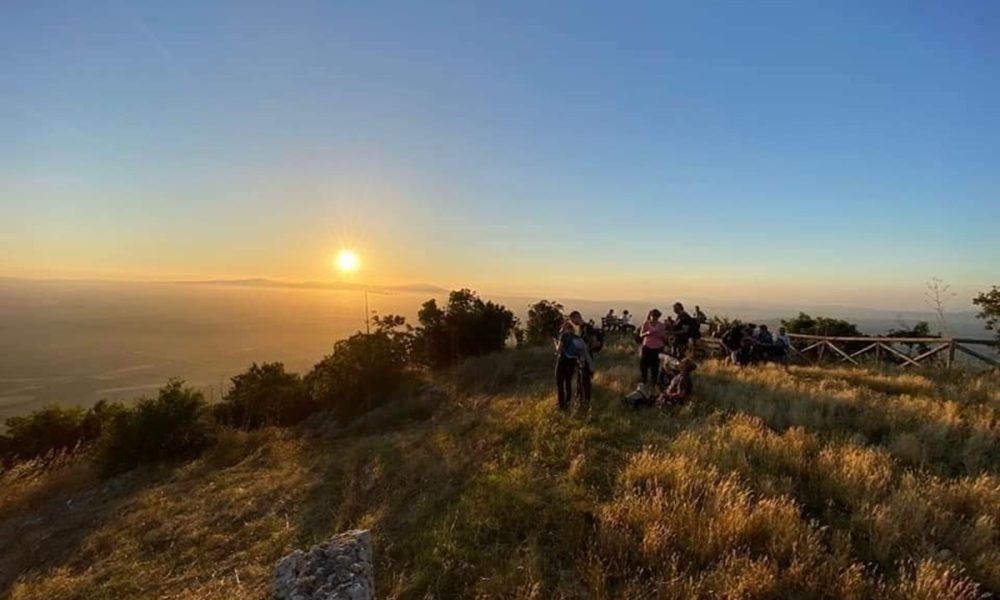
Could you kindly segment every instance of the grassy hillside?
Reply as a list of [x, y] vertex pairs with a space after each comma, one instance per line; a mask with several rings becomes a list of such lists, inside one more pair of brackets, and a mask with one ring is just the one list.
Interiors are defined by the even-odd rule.
[[2, 475], [0, 491], [0, 594], [12, 598], [254, 598], [266, 595], [274, 562], [283, 554], [350, 527], [374, 530], [379, 597], [638, 598], [704, 597], [751, 598], [975, 598], [1000, 592], [1000, 375], [951, 373], [938, 375], [810, 367], [764, 367], [742, 371], [708, 362], [696, 373], [696, 400], [691, 406], [665, 411], [625, 411], [617, 399], [635, 385], [636, 369], [630, 348], [610, 348], [599, 359], [594, 405], [587, 415], [555, 412], [548, 351], [515, 351], [470, 361], [434, 382], [444, 393], [409, 400], [369, 416], [347, 430], [321, 426], [229, 434], [201, 460], [146, 470], [99, 481], [85, 461], [71, 459], [43, 471], [27, 465]]

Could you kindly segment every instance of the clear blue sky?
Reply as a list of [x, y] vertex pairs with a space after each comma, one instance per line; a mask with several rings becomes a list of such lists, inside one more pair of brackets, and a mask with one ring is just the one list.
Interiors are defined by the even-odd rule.
[[612, 297], [688, 294], [797, 298], [890, 306], [918, 299], [925, 279], [938, 274], [964, 294], [1000, 280], [1000, 2], [658, 2], [654, 3], [110, 2], [0, 2], [0, 275], [165, 278], [263, 276], [291, 279], [331, 277], [328, 257], [342, 245], [358, 248], [370, 279], [420, 281], [500, 291], [532, 291]]

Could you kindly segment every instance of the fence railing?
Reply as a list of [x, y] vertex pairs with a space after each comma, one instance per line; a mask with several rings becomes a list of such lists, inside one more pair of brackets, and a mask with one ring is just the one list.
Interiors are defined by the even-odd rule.
[[[946, 366], [955, 365], [956, 354], [961, 353], [994, 367], [1000, 367], [1000, 361], [968, 346], [985, 346], [995, 348], [1000, 344], [997, 340], [969, 338], [912, 337], [847, 337], [788, 334], [793, 341], [792, 351], [807, 360], [819, 362], [827, 358], [828, 353], [839, 362], [859, 363], [859, 358], [869, 354], [874, 355], [876, 361], [891, 357], [899, 361], [903, 367], [917, 366], [931, 358], [944, 353]], [[904, 345], [910, 348], [919, 348], [920, 352], [914, 355], [907, 354], [899, 349], [897, 345]], [[799, 342], [800, 347], [793, 342]]]

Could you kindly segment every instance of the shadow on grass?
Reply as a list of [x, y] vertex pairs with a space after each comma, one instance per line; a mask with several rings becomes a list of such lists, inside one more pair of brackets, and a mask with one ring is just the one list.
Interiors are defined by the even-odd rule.
[[632, 411], [621, 406], [619, 388], [596, 380], [590, 411], [557, 412], [549, 382], [551, 369], [534, 366], [530, 373], [502, 386], [492, 382], [477, 393], [441, 398], [435, 411], [404, 428], [386, 430], [360, 429], [338, 437], [319, 437], [314, 443], [330, 446], [304, 459], [314, 482], [305, 495], [297, 529], [297, 543], [305, 547], [342, 530], [360, 526], [374, 530], [377, 584], [389, 595], [451, 597], [458, 595], [498, 596], [524, 585], [542, 585], [540, 593], [551, 596], [579, 585], [578, 560], [594, 541], [596, 517], [591, 511], [614, 494], [618, 476], [632, 454], [649, 444], [664, 443], [683, 428], [691, 416], [654, 411]]
[[[72, 485], [55, 490], [44, 484], [29, 492], [18, 506], [0, 513], [0, 538], [3, 542], [3, 551], [0, 555], [0, 597], [6, 597], [17, 580], [42, 576], [53, 569], [64, 567], [74, 570], [88, 568], [81, 548], [88, 536], [119, 517], [129, 507], [140, 492], [168, 478], [173, 468], [164, 467], [148, 467], [101, 481], [88, 474]], [[74, 469], [90, 469], [81, 456]]]

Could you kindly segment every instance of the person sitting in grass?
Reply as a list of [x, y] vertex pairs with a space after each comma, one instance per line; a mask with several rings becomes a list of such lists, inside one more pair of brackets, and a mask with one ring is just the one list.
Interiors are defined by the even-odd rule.
[[665, 391], [660, 395], [659, 402], [660, 405], [678, 405], [686, 403], [690, 398], [693, 392], [693, 380], [691, 374], [698, 366], [690, 359], [685, 359], [680, 363], [678, 372], [674, 375]]
[[631, 320], [632, 316], [628, 309], [623, 310], [618, 326], [622, 332], [628, 333], [634, 331], [635, 327], [632, 325]]
[[614, 331], [616, 328], [617, 322], [616, 324], [617, 319], [614, 313], [614, 309], [609, 309], [608, 313], [602, 318], [602, 326], [605, 330], [610, 331]]
[[[662, 407], [680, 405], [689, 401], [694, 389], [691, 373], [696, 369], [696, 364], [690, 359], [685, 359], [679, 362], [669, 357], [665, 357], [664, 371], [665, 375], [664, 379], [669, 378], [669, 383], [657, 394], [647, 394], [641, 389], [623, 397], [623, 404], [635, 410], [645, 407]], [[667, 371], [673, 371], [673, 375], [667, 375]]]

